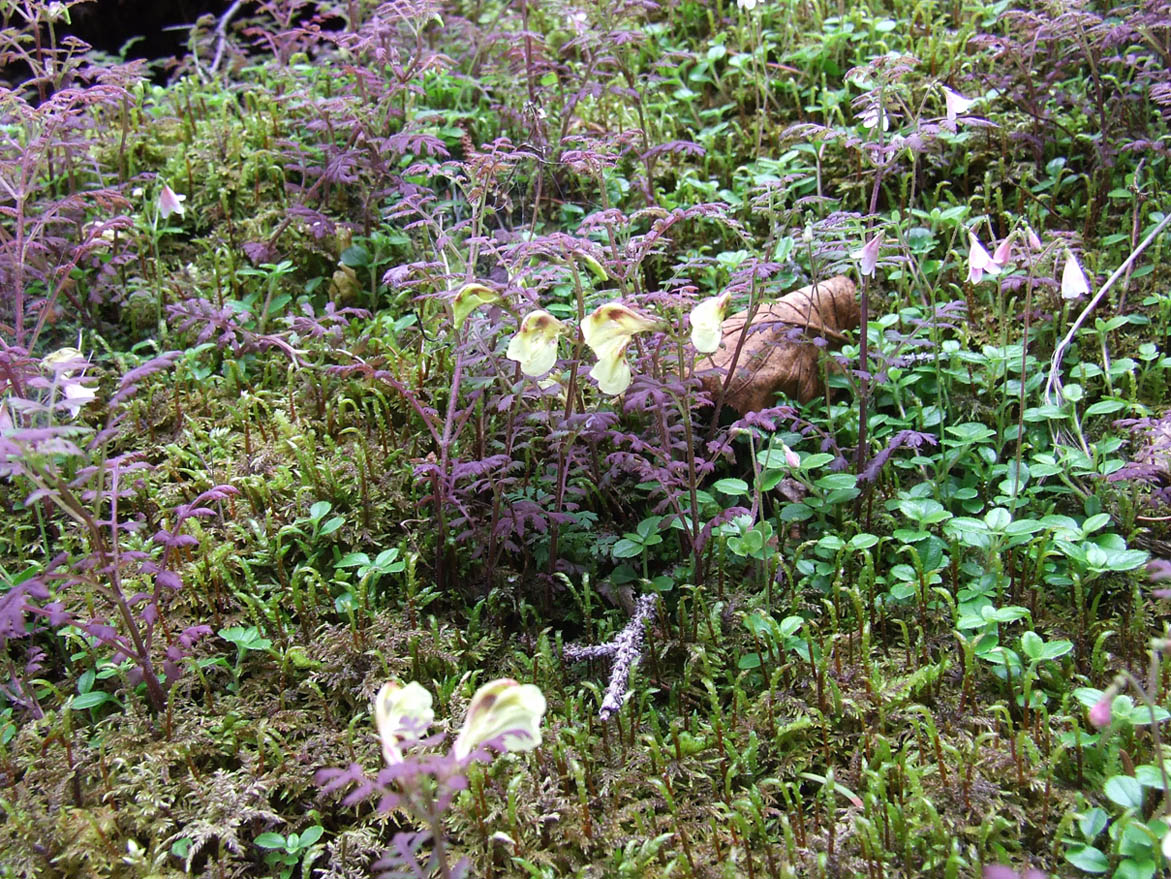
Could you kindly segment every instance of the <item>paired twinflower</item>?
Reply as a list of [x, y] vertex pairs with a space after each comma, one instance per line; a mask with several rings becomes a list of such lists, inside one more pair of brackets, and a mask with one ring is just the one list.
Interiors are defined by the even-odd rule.
[[967, 280], [971, 283], [980, 283], [985, 273], [992, 277], [998, 275], [1008, 260], [1010, 243], [1011, 238], [1007, 238], [996, 250], [995, 256], [989, 254], [973, 232], [969, 231], [968, 275]]
[[[480, 687], [473, 696], [462, 727], [453, 745], [453, 753], [457, 760], [465, 760], [483, 744], [497, 740], [503, 750], [511, 752], [530, 750], [541, 744], [540, 725], [546, 709], [546, 700], [538, 687], [509, 679], [498, 679]], [[391, 682], [383, 685], [374, 701], [374, 716], [385, 760], [389, 766], [403, 763], [403, 748], [417, 742], [423, 737], [434, 720], [431, 694], [416, 681], [403, 685]]]
[[[989, 254], [973, 232], [969, 231], [968, 282], [979, 283], [985, 274], [996, 277], [1010, 261], [1013, 235], [1010, 235], [1000, 242], [993, 253]], [[1090, 290], [1088, 280], [1077, 259], [1070, 250], [1066, 248], [1061, 283], [1061, 295], [1063, 299], [1070, 300], [1078, 299], [1089, 294]], [[1040, 239], [1032, 229], [1028, 228], [1025, 233], [1025, 243], [1030, 251], [1040, 250], [1042, 246]]]
[[[999, 243], [990, 256], [973, 232], [969, 232], [968, 280], [973, 283], [979, 283], [982, 279], [983, 275], [996, 276], [1006, 267], [1011, 258], [1013, 239], [1016, 233], [1011, 233]], [[1032, 242], [1036, 237], [1030, 230], [1028, 242], [1031, 249]], [[1040, 247], [1039, 240], [1036, 246]]]

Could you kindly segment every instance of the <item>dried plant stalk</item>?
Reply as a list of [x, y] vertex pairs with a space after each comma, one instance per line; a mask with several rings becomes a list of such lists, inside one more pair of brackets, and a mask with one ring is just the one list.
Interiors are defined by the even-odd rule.
[[[854, 283], [844, 275], [796, 290], [773, 302], [762, 304], [750, 318], [749, 311], [738, 312], [724, 320], [722, 345], [715, 353], [696, 359], [696, 367], [705, 389], [713, 398], [743, 414], [775, 405], [777, 393], [805, 403], [823, 391], [818, 344], [813, 340], [822, 339], [831, 344], [840, 344], [844, 339], [843, 332], [858, 328], [860, 316]], [[730, 370], [732, 374], [731, 382], [726, 381]]]

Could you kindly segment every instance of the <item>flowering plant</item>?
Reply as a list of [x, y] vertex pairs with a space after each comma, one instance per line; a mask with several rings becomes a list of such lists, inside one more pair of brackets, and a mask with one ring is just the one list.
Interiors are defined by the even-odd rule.
[[589, 374], [598, 382], [600, 390], [609, 395], [622, 394], [630, 385], [632, 378], [631, 370], [625, 356], [626, 348], [636, 334], [655, 329], [658, 322], [637, 313], [616, 301], [601, 305], [582, 322], [582, 332], [585, 342], [599, 359]]
[[[612, 301], [599, 306], [581, 322], [582, 338], [598, 360], [589, 373], [603, 393], [616, 397], [626, 391], [632, 380], [632, 372], [625, 355], [629, 344], [637, 334], [658, 329], [661, 325], [659, 321], [640, 314], [618, 301]], [[527, 314], [509, 344], [507, 356], [521, 364], [524, 374], [533, 377], [542, 376], [552, 368], [556, 359], [558, 338], [566, 329], [566, 325], [544, 310], [536, 310]], [[695, 306], [690, 313], [691, 342], [699, 353], [711, 353], [718, 349], [722, 335], [723, 319], [732, 294], [726, 293], [706, 299]]]
[[447, 754], [407, 753], [416, 746], [437, 744], [439, 736], [424, 738], [435, 717], [431, 693], [418, 682], [383, 684], [373, 702], [373, 715], [386, 766], [371, 780], [356, 763], [345, 769], [325, 769], [316, 777], [328, 793], [352, 782], [356, 788], [344, 800], [351, 805], [378, 793], [380, 811], [389, 812], [399, 808], [407, 812], [422, 826], [421, 830], [396, 833], [391, 851], [375, 866], [387, 875], [419, 876], [419, 850], [430, 841], [431, 847], [425, 870], [449, 879], [465, 876], [468, 866], [466, 859], [450, 864], [442, 819], [457, 793], [467, 788], [466, 770], [471, 762], [491, 760], [490, 751], [515, 752], [530, 750], [541, 744], [540, 725], [546, 710], [546, 700], [538, 687], [503, 677], [485, 684], [474, 693], [459, 733]]

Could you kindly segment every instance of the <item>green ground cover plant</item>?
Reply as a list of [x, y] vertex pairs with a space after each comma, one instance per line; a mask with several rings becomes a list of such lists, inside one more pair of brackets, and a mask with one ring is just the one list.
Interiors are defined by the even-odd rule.
[[[69, 34], [77, 1], [0, 1], [0, 631], [0, 877], [740, 877], [1099, 876], [1147, 879], [1171, 870], [1168, 629], [1171, 507], [1170, 10], [1165, 3], [726, 0], [255, 0], [192, 24], [185, 57], [152, 63], [98, 52]], [[857, 323], [766, 326], [773, 346], [809, 345], [813, 396], [739, 411], [712, 354], [752, 343], [756, 328], [728, 337], [725, 320], [841, 276]]]

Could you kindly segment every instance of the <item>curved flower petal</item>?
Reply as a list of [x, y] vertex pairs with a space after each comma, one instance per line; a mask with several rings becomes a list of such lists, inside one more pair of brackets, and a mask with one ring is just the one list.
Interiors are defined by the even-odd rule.
[[502, 745], [506, 751], [517, 751], [529, 750], [541, 744], [540, 724], [546, 709], [546, 700], [538, 687], [530, 684], [523, 685], [512, 679], [499, 679], [481, 686], [473, 696], [462, 728], [454, 744], [454, 753], [457, 759], [464, 759], [480, 745], [503, 735]]
[[695, 306], [690, 313], [691, 332], [690, 336], [692, 344], [699, 353], [712, 353], [718, 349], [722, 340], [722, 328], [726, 309], [731, 297], [730, 291], [721, 295], [707, 298]]
[[454, 323], [455, 328], [459, 330], [466, 319], [472, 312], [483, 305], [501, 301], [499, 295], [489, 288], [479, 283], [467, 283], [457, 293], [452, 303]]
[[62, 387], [64, 399], [61, 405], [69, 411], [72, 417], [76, 417], [84, 406], [97, 398], [95, 390], [82, 384], [76, 378], [63, 382]]
[[565, 325], [545, 310], [536, 310], [525, 316], [518, 331], [510, 341], [506, 355], [509, 359], [519, 362], [523, 373], [531, 377], [540, 377], [551, 369], [556, 361], [559, 335], [565, 330]]
[[654, 329], [659, 323], [655, 320], [641, 315], [617, 301], [611, 301], [600, 306], [585, 318], [582, 327], [583, 336], [587, 345], [597, 353], [597, 347], [602, 346], [615, 339], [622, 337], [627, 341], [636, 333]]
[[617, 339], [595, 350], [598, 360], [590, 372], [590, 376], [596, 380], [601, 391], [610, 395], [619, 395], [628, 388], [632, 380], [632, 372], [624, 355], [629, 339]]
[[598, 281], [606, 281], [608, 277], [606, 270], [599, 261], [587, 253], [581, 253], [580, 258]]
[[423, 735], [434, 720], [431, 694], [418, 682], [411, 682], [404, 686], [393, 682], [388, 682], [382, 686], [374, 701], [375, 722], [382, 745], [384, 758], [388, 764], [402, 763], [402, 746], [416, 741]]
[[786, 444], [782, 443], [782, 452], [787, 465], [795, 469], [800, 467], [801, 461], [800, 456]]
[[63, 347], [47, 354], [42, 359], [42, 365], [49, 367], [53, 372], [58, 372], [67, 377], [71, 375], [76, 371], [75, 367], [85, 366], [85, 358], [81, 351], [73, 347]]
[[991, 257], [991, 261], [999, 268], [1002, 269], [1007, 265], [1011, 258], [1011, 248], [1014, 235], [1010, 234], [996, 247]]

